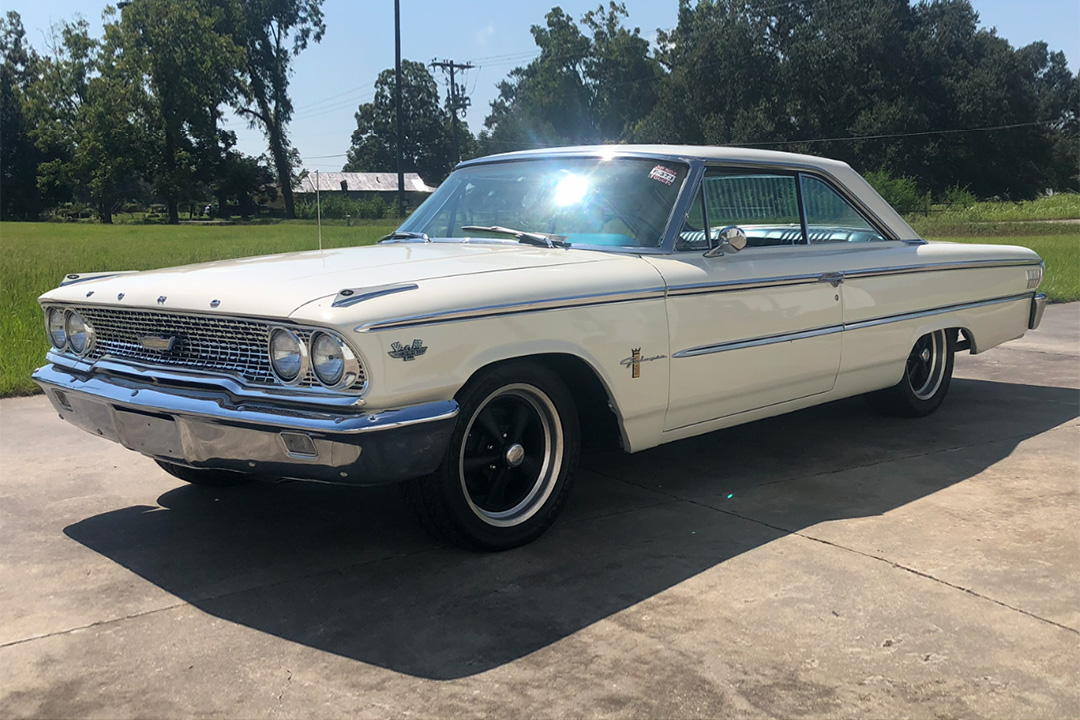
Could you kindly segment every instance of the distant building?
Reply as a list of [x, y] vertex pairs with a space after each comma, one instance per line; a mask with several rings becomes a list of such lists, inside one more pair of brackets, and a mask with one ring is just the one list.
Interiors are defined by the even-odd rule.
[[[379, 196], [389, 204], [395, 202], [398, 185], [396, 173], [320, 172], [318, 174], [318, 190], [319, 194], [336, 193], [343, 193], [351, 198], [366, 199]], [[405, 173], [404, 178], [406, 201], [411, 205], [417, 205], [437, 189], [426, 184], [417, 173]], [[310, 172], [294, 187], [294, 194], [313, 201], [316, 193], [316, 173]]]

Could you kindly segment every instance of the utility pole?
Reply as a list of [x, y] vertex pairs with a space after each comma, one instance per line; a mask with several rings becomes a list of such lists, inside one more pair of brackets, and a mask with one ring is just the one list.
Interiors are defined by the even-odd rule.
[[445, 71], [449, 70], [449, 98], [448, 102], [452, 120], [452, 145], [455, 164], [460, 162], [460, 154], [458, 146], [458, 113], [465, 110], [469, 106], [470, 100], [462, 93], [458, 94], [459, 89], [455, 80], [455, 71], [459, 69], [466, 70], [474, 68], [473, 63], [457, 63], [452, 60], [433, 60], [429, 66], [433, 68], [439, 68]]
[[402, 87], [401, 58], [400, 13], [400, 0], [395, 0], [394, 6], [395, 10], [395, 101], [397, 149], [398, 201], [398, 217], [402, 219], [405, 215], [404, 179], [403, 164]]

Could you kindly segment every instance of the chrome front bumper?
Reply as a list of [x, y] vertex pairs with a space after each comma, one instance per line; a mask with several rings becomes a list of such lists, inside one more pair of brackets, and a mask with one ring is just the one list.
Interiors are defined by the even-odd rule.
[[49, 364], [32, 374], [60, 415], [75, 426], [153, 458], [197, 468], [227, 469], [265, 476], [362, 485], [384, 484], [434, 472], [446, 452], [459, 408], [453, 400], [377, 412], [361, 413], [236, 401], [229, 393], [214, 389], [151, 385], [141, 380], [71, 371]]
[[1032, 298], [1029, 316], [1029, 329], [1036, 329], [1040, 324], [1045, 308], [1047, 297], [1044, 293], [1038, 293]]

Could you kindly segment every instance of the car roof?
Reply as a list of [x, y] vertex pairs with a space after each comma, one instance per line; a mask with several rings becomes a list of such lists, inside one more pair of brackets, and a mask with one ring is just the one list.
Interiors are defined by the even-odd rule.
[[519, 151], [490, 155], [463, 162], [461, 166], [489, 161], [523, 159], [564, 155], [597, 155], [610, 154], [614, 156], [650, 156], [690, 160], [725, 161], [811, 166], [834, 171], [849, 166], [843, 162], [817, 156], [741, 147], [652, 144], [611, 144], [605, 145], [554, 147]]

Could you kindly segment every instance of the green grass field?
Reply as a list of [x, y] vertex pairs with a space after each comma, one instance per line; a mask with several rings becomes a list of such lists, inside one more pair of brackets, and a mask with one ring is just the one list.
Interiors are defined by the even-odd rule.
[[[36, 223], [0, 223], [0, 397], [37, 392], [29, 377], [33, 369], [42, 363], [47, 348], [37, 296], [58, 285], [65, 273], [107, 270], [142, 270], [211, 260], [318, 248], [317, 228], [305, 222], [286, 222], [271, 224], [235, 225], [120, 225]], [[1046, 260], [1047, 272], [1041, 289], [1055, 302], [1080, 300], [1080, 226], [1061, 223], [1032, 224], [1004, 221], [1001, 225], [964, 224], [947, 226], [949, 233], [923, 232], [927, 239], [1024, 245], [1037, 251]], [[364, 224], [347, 227], [340, 223], [323, 225], [323, 247], [340, 247], [370, 244], [392, 229], [392, 224]]]
[[[37, 392], [29, 377], [33, 369], [41, 364], [48, 346], [37, 296], [57, 286], [66, 273], [111, 270], [144, 270], [228, 258], [316, 249], [319, 245], [316, 225], [297, 221], [272, 224], [246, 225], [122, 225], [38, 223], [0, 223], [0, 397]], [[347, 226], [341, 224], [323, 225], [323, 246], [328, 248], [370, 244], [396, 227], [393, 222]]]

